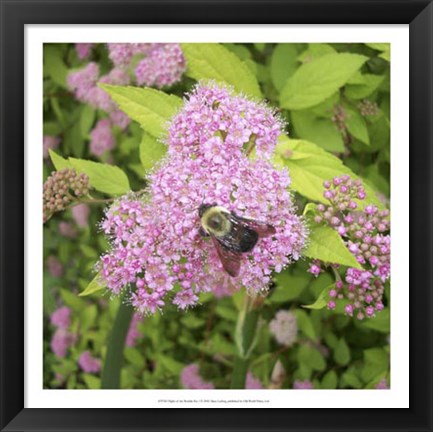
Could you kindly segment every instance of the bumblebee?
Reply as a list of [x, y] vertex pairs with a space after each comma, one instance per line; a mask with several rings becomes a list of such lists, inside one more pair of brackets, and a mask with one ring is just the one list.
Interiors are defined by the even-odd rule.
[[239, 275], [242, 257], [242, 254], [249, 252], [253, 249], [261, 237], [267, 237], [275, 234], [276, 230], [272, 225], [251, 219], [241, 217], [223, 207], [216, 204], [202, 204], [198, 209], [201, 225], [199, 232], [202, 237], [210, 237], [217, 251], [219, 257], [224, 269], [230, 276], [235, 277]]

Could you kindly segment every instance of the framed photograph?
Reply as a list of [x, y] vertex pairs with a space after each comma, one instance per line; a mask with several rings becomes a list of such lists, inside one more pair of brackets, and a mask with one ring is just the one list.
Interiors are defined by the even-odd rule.
[[1, 64], [1, 322], [0, 427], [1, 431], [52, 430], [373, 430], [432, 431], [432, 274], [431, 270], [432, 118], [432, 5], [428, 2], [242, 2], [104, 1], [25, 2], [0, 0], [2, 19]]

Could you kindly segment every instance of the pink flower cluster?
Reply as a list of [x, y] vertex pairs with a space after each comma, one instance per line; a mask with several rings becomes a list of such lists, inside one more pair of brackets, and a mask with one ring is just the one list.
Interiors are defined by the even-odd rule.
[[77, 55], [80, 60], [87, 59], [90, 55], [92, 50], [95, 45], [94, 43], [75, 43], [75, 48]]
[[[181, 310], [198, 303], [198, 293], [208, 291], [233, 292], [245, 285], [252, 293], [264, 290], [270, 282], [272, 269], [279, 272], [293, 260], [298, 259], [306, 237], [306, 230], [302, 221], [296, 214], [287, 188], [290, 184], [289, 172], [275, 170], [267, 159], [277, 140], [280, 124], [269, 109], [232, 94], [229, 90], [213, 86], [197, 86], [177, 116], [172, 120], [167, 141], [170, 156], [149, 177], [149, 192], [144, 198], [132, 195], [121, 198], [108, 209], [102, 228], [112, 241], [112, 250], [103, 256], [99, 265], [103, 281], [113, 294], [119, 294], [126, 285], [135, 284], [136, 288], [131, 295], [131, 303], [140, 313], [154, 313], [165, 304], [167, 294]], [[244, 255], [239, 277], [233, 278], [224, 270], [212, 241], [199, 235], [201, 225], [198, 210], [202, 203], [216, 203], [239, 215], [272, 224], [276, 230], [275, 236], [260, 239], [252, 251]], [[267, 157], [250, 160], [244, 150], [244, 144], [256, 146], [256, 153]], [[225, 116], [222, 107], [232, 108]]]
[[186, 389], [214, 389], [214, 385], [210, 382], [204, 381], [200, 374], [198, 365], [193, 363], [185, 367], [182, 371], [180, 377], [181, 382], [182, 386]]
[[82, 370], [87, 373], [97, 373], [99, 372], [101, 368], [101, 364], [100, 360], [93, 357], [89, 351], [84, 351], [80, 356], [78, 362], [79, 365]]
[[52, 255], [49, 255], [46, 260], [46, 264], [48, 271], [51, 276], [59, 278], [63, 276], [64, 271], [62, 263], [59, 260], [56, 256]]
[[90, 213], [90, 207], [86, 204], [81, 203], [71, 208], [73, 218], [77, 225], [81, 228], [85, 228], [88, 224], [88, 220]]
[[312, 382], [308, 380], [303, 380], [305, 381], [299, 380], [295, 380], [293, 384], [293, 389], [314, 389], [314, 386]]
[[56, 328], [66, 329], [70, 326], [71, 322], [70, 320], [71, 316], [71, 311], [68, 307], [64, 306], [65, 307], [61, 307], [54, 312], [53, 313], [50, 318], [50, 321], [52, 325], [58, 327]]
[[68, 74], [68, 86], [74, 93], [77, 100], [88, 104], [96, 108], [110, 113], [117, 110], [117, 106], [108, 93], [98, 87], [97, 82], [116, 85], [126, 85], [130, 83], [130, 78], [127, 72], [122, 69], [116, 68], [112, 69], [109, 73], [101, 77], [98, 64], [94, 62], [90, 62], [83, 69]]
[[121, 68], [129, 68], [132, 64], [133, 57], [143, 57], [139, 62], [135, 69], [136, 81], [138, 85], [142, 85], [151, 86], [159, 88], [172, 85], [180, 80], [182, 75], [186, 69], [186, 62], [183, 53], [179, 44], [171, 43], [166, 44], [160, 43], [112, 43], [108, 44], [109, 56], [115, 66]]
[[57, 328], [52, 338], [50, 345], [53, 352], [57, 357], [62, 358], [66, 356], [67, 351], [76, 341], [76, 335], [69, 332], [68, 329], [70, 325], [70, 318], [71, 312], [69, 308], [65, 307], [61, 307], [52, 314], [50, 318], [51, 324]]
[[96, 125], [93, 129], [90, 134], [91, 139], [90, 144], [90, 149], [91, 153], [98, 157], [102, 156], [106, 152], [112, 150], [115, 146], [115, 139], [112, 130], [112, 126], [110, 121], [107, 117], [98, 121]]
[[378, 382], [375, 387], [375, 389], [385, 390], [389, 390], [390, 387], [389, 386], [386, 378], [384, 378]]
[[135, 70], [137, 84], [160, 88], [172, 85], [180, 80], [182, 75], [186, 69], [186, 62], [179, 44], [152, 44], [156, 45], [144, 59], [140, 61]]
[[279, 344], [289, 347], [296, 341], [298, 329], [296, 317], [294, 313], [290, 311], [280, 310], [276, 314], [274, 319], [270, 322], [269, 327], [270, 331], [273, 335]]
[[139, 324], [142, 320], [142, 315], [138, 313], [134, 313], [129, 327], [126, 339], [126, 344], [128, 347], [132, 347], [136, 346], [138, 340], [143, 336], [141, 332], [137, 329]]
[[[327, 206], [320, 203], [317, 207], [316, 223], [326, 223], [335, 229], [342, 238], [349, 250], [364, 269], [348, 268], [342, 280], [338, 280], [329, 292], [328, 308], [333, 310], [336, 306], [336, 301], [346, 299], [345, 313], [351, 316], [356, 316], [359, 320], [373, 316], [384, 308], [382, 301], [384, 289], [384, 283], [390, 278], [390, 237], [388, 233], [390, 229], [389, 210], [380, 211], [376, 206], [368, 205], [362, 211], [358, 211], [358, 205], [355, 199], [364, 200], [366, 195], [360, 180], [352, 180], [347, 174], [339, 177], [335, 177], [332, 182], [326, 180], [324, 195], [331, 203]], [[314, 261], [309, 270], [313, 274], [317, 276], [321, 271], [320, 262]]]
[[145, 55], [149, 54], [155, 44], [147, 43], [108, 43], [107, 45], [109, 53], [109, 57], [113, 63], [116, 67], [125, 68], [129, 66], [132, 60], [135, 55]]
[[255, 378], [253, 374], [249, 371], [248, 371], [246, 376], [246, 380], [245, 389], [262, 389], [264, 388], [263, 385], [259, 379]]
[[48, 158], [49, 156], [49, 149], [53, 150], [57, 148], [59, 146], [60, 142], [60, 138], [54, 136], [46, 135], [43, 138], [43, 155], [44, 159]]

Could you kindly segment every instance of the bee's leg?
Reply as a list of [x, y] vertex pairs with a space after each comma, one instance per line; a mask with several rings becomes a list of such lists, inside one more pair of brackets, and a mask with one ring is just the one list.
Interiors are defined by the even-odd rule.
[[203, 237], [209, 237], [209, 235], [201, 226], [199, 230], [199, 232], [198, 230], [200, 236]]

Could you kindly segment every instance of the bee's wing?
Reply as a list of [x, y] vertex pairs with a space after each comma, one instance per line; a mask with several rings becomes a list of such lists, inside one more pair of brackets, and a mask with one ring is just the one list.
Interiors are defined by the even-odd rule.
[[235, 277], [239, 276], [241, 261], [241, 257], [242, 257], [241, 253], [237, 252], [227, 249], [222, 245], [218, 239], [211, 235], [212, 240], [224, 269], [230, 276]]
[[249, 228], [257, 233], [259, 237], [268, 237], [275, 234], [276, 230], [273, 225], [258, 221], [253, 219], [245, 218], [238, 216], [234, 213], [231, 214], [232, 218], [245, 225]]

